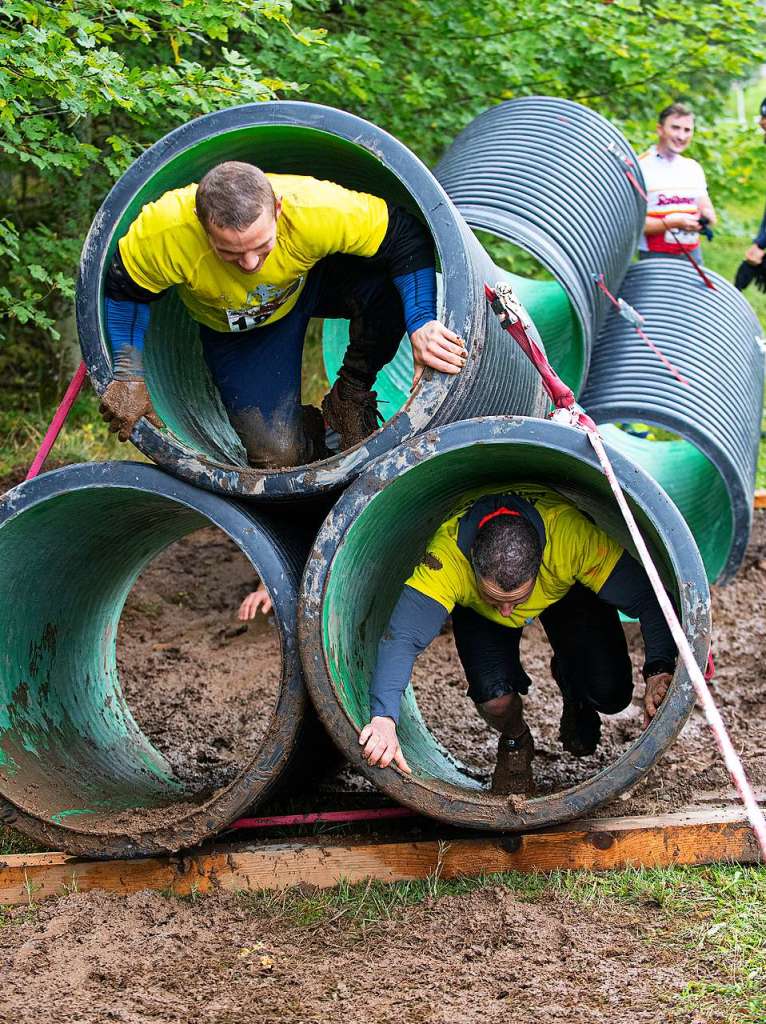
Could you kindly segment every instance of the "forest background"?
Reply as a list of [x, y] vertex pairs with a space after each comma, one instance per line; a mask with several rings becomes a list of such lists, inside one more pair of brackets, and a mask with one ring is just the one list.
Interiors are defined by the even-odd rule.
[[[367, 118], [398, 137], [431, 166], [466, 123], [488, 106], [522, 95], [543, 94], [565, 97], [595, 108], [622, 128], [638, 152], [653, 140], [657, 110], [672, 100], [688, 101], [698, 114], [692, 155], [702, 162], [722, 222], [715, 242], [706, 249], [706, 262], [730, 278], [757, 226], [764, 203], [766, 151], [755, 117], [764, 86], [756, 78], [764, 59], [765, 8], [748, 0], [614, 0], [375, 0], [137, 0], [132, 4], [99, 0], [6, 0], [0, 11], [0, 475], [29, 460], [80, 355], [72, 306], [79, 253], [91, 220], [112, 184], [140, 152], [172, 129], [201, 114], [243, 102], [292, 98], [332, 104]], [[56, 454], [66, 460], [118, 455], [98, 419], [94, 395], [82, 395]], [[731, 86], [747, 81], [745, 124], [737, 119]], [[751, 289], [748, 294], [766, 327], [766, 299]], [[119, 455], [136, 457], [133, 449], [123, 445]]]

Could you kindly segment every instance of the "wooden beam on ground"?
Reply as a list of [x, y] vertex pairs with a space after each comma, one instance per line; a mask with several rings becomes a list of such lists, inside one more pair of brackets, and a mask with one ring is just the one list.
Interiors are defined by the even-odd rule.
[[327, 842], [323, 837], [284, 843], [235, 843], [204, 848], [179, 855], [131, 860], [90, 861], [58, 853], [19, 854], [0, 858], [0, 904], [18, 905], [73, 891], [102, 890], [126, 894], [146, 889], [167, 890], [179, 895], [221, 888], [231, 890], [279, 889], [303, 883], [327, 888], [343, 880], [352, 883], [372, 879], [388, 882], [426, 878], [437, 873], [442, 879], [506, 871], [599, 870], [645, 866], [697, 865], [720, 861], [759, 862], [759, 849], [740, 807], [716, 808], [698, 808], [665, 816], [592, 819], [524, 835], [488, 835], [416, 841], [371, 840], [366, 839]]
[[757, 489], [754, 493], [754, 508], [766, 508], [766, 489]]

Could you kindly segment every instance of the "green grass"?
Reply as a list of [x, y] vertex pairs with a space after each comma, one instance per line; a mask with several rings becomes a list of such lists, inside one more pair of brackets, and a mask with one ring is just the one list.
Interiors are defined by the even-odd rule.
[[[49, 457], [50, 464], [115, 459], [145, 459], [131, 444], [122, 444], [108, 430], [98, 412], [98, 399], [87, 382], [75, 403]], [[5, 478], [21, 468], [29, 468], [42, 442], [57, 406], [45, 408], [39, 406], [29, 409], [0, 408], [0, 478]]]

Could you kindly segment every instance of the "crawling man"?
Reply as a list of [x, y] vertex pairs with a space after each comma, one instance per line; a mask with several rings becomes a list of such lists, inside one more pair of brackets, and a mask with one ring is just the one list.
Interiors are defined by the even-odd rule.
[[[144, 380], [143, 348], [152, 304], [175, 286], [190, 316], [199, 324], [204, 357], [231, 423], [242, 440], [250, 465], [263, 468], [293, 466], [327, 457], [325, 424], [338, 432], [342, 449], [358, 444], [379, 426], [374, 382], [379, 370], [394, 357], [406, 328], [413, 348], [416, 383], [426, 366], [448, 373], [457, 374], [465, 363], [465, 343], [436, 319], [435, 262], [431, 236], [415, 215], [381, 198], [308, 176], [265, 173], [250, 163], [229, 161], [213, 167], [198, 183], [169, 191], [145, 206], [120, 240], [105, 285], [106, 326], [112, 347], [114, 379], [103, 394], [101, 412], [121, 440], [126, 440], [142, 415], [159, 426]], [[350, 338], [338, 379], [319, 409], [301, 405], [301, 365], [305, 331], [311, 317], [348, 318]]]
[[520, 662], [519, 648], [523, 627], [539, 616], [553, 650], [551, 673], [563, 696], [559, 738], [564, 748], [578, 758], [594, 753], [601, 739], [601, 714], [616, 714], [629, 706], [633, 691], [632, 667], [618, 610], [639, 619], [645, 647], [644, 725], [652, 718], [666, 694], [675, 668], [676, 648], [647, 576], [637, 561], [571, 503], [552, 490], [536, 484], [521, 483], [469, 492], [430, 540], [424, 557], [406, 582], [379, 644], [377, 661], [370, 687], [371, 718], [359, 737], [367, 763], [383, 768], [392, 763], [409, 774], [410, 770], [396, 737], [400, 703], [416, 658], [438, 634], [451, 613], [456, 648], [468, 681], [468, 693], [481, 717], [500, 734], [492, 789], [501, 794], [533, 792], [532, 764], [535, 748], [521, 702], [531, 682]]

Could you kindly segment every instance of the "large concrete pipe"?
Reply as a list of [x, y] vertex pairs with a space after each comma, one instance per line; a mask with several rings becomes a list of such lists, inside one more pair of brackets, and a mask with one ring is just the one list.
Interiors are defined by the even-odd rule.
[[[719, 275], [706, 271], [716, 287], [711, 291], [688, 263], [670, 258], [641, 261], [631, 267], [618, 293], [645, 317], [644, 332], [688, 383], [680, 382], [626, 320], [615, 311], [608, 317], [595, 347], [589, 378], [581, 400], [612, 445], [637, 463], [660, 483], [682, 512], [698, 544], [710, 581], [725, 582], [733, 577], [741, 563], [749, 540], [762, 411], [764, 380], [762, 330], [756, 315], [741, 293]], [[617, 422], [649, 424], [674, 434], [678, 439], [660, 440], [637, 436], [614, 426]]]
[[[397, 769], [369, 767], [361, 759], [357, 733], [369, 719], [368, 688], [380, 638], [402, 586], [422, 554], [430, 536], [466, 491], [495, 483], [503, 488], [515, 480], [544, 482], [570, 499], [611, 535], [630, 548], [623, 521], [584, 433], [544, 420], [489, 418], [459, 422], [425, 433], [372, 463], [340, 498], [320, 530], [303, 578], [299, 627], [301, 655], [310, 692], [320, 716], [336, 743], [376, 786], [404, 804], [446, 822], [484, 829], [524, 830], [575, 818], [631, 787], [649, 770], [680, 730], [693, 706], [694, 692], [684, 668], [677, 669], [667, 697], [652, 722], [605, 770], [569, 789], [530, 799], [519, 812], [507, 798], [487, 791], [435, 738], [423, 721], [412, 686], [404, 694], [399, 729], [400, 743], [413, 774], [407, 777]], [[665, 582], [678, 605], [683, 626], [700, 665], [705, 664], [710, 634], [709, 591], [702, 562], [683, 518], [656, 482], [618, 453], [612, 452], [616, 471]]]
[[430, 371], [398, 412], [384, 407], [388, 422], [361, 445], [318, 463], [280, 470], [258, 470], [248, 467], [243, 447], [228, 420], [203, 360], [196, 328], [173, 292], [153, 306], [146, 352], [147, 381], [152, 400], [167, 429], [158, 431], [143, 419], [131, 435], [135, 445], [155, 462], [187, 481], [234, 496], [281, 498], [336, 490], [347, 484], [366, 462], [428, 426], [470, 415], [506, 413], [539, 415], [546, 406], [537, 376], [488, 311], [482, 285], [498, 276], [493, 264], [431, 173], [407, 148], [378, 127], [347, 113], [320, 105], [297, 102], [270, 102], [240, 106], [204, 116], [168, 134], [138, 158], [113, 188], [95, 217], [83, 249], [77, 295], [78, 324], [85, 362], [97, 391], [102, 392], [111, 380], [111, 354], [104, 327], [103, 283], [115, 246], [143, 206], [167, 191], [198, 180], [213, 166], [227, 158], [254, 162], [267, 171], [309, 174], [374, 194], [403, 205], [422, 218], [433, 236], [443, 283], [439, 318], [466, 339], [469, 362], [455, 378]]
[[555, 282], [512, 279], [521, 299], [533, 311], [542, 303], [547, 307], [546, 319], [534, 313], [551, 364], [578, 394], [587, 376], [592, 347], [608, 309], [608, 300], [595, 286], [594, 277], [602, 274], [609, 290], [617, 288], [635, 251], [645, 219], [646, 204], [626, 172], [643, 186], [637, 159], [624, 135], [598, 113], [571, 101], [535, 95], [503, 103], [478, 115], [459, 135], [436, 166], [435, 175], [470, 226], [487, 232], [533, 255], [555, 278]]
[[[310, 539], [306, 532], [187, 484], [145, 464], [125, 462], [78, 465], [47, 473], [8, 492], [0, 501], [0, 604], [4, 647], [0, 667], [0, 819], [53, 848], [80, 854], [129, 856], [190, 846], [218, 831], [271, 792], [294, 756], [308, 706], [296, 643], [296, 591]], [[215, 791], [190, 789], [140, 727], [123, 692], [116, 659], [116, 637], [123, 606], [139, 574], [166, 546], [205, 526], [217, 526], [250, 561], [272, 598], [281, 651], [282, 670], [273, 709], [263, 724], [262, 737], [230, 782]], [[257, 682], [259, 665], [252, 665], [252, 686]]]

